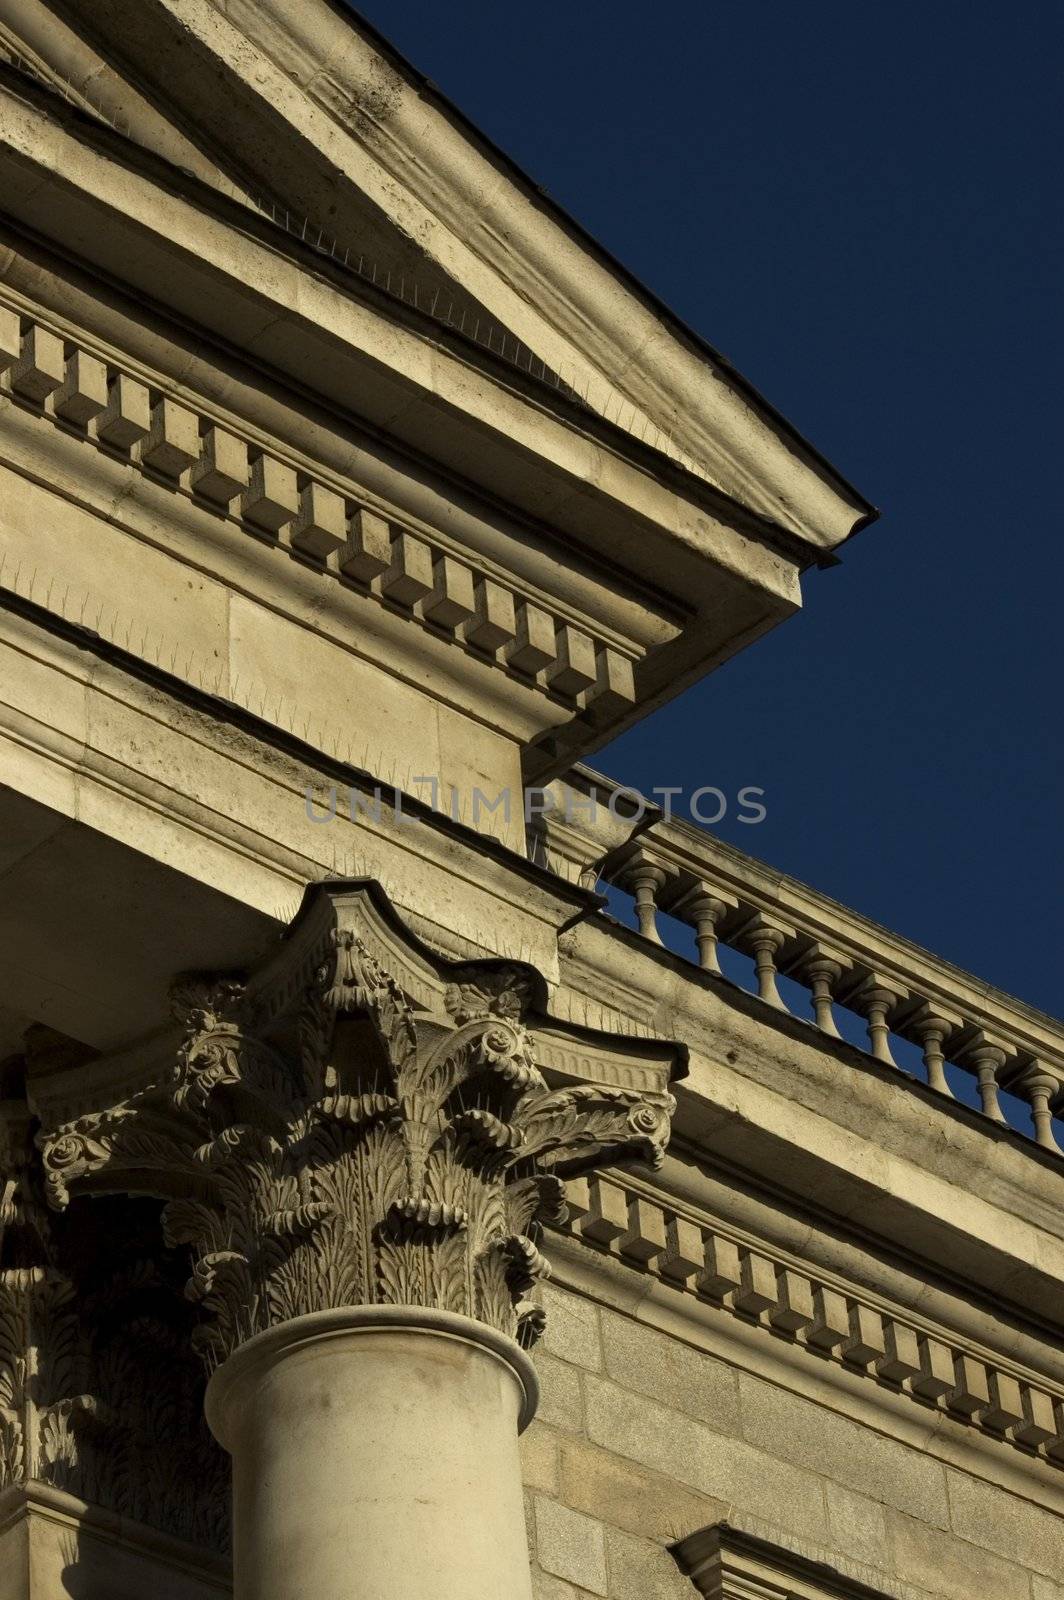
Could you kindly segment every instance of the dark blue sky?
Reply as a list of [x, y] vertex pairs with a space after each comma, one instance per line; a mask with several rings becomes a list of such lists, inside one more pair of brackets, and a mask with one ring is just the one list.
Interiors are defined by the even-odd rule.
[[1062, 624], [1061, 372], [1064, 368], [1061, 85], [1064, 9], [1049, 0], [896, 0], [892, 5], [761, 0], [725, 4], [466, 0], [457, 8], [415, 0], [363, 3], [361, 12], [590, 231], [746, 375], [883, 513], [844, 550], [842, 567], [805, 578], [806, 610], [594, 759], [626, 783], [765, 787], [769, 817], [759, 827], [721, 826], [742, 847], [1049, 1011], [1061, 1011]]

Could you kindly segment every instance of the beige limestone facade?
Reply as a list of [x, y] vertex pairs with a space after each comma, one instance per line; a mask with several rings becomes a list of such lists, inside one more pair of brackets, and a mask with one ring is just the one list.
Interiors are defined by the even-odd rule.
[[[1064, 1027], [700, 830], [651, 811], [586, 764], [608, 740], [800, 608], [802, 579], [875, 515], [865, 501], [725, 363], [658, 305], [354, 14], [322, 0], [0, 0], [0, 1600], [694, 1600], [1064, 1600], [1064, 1168]], [[748, 987], [721, 973], [722, 947], [748, 958]], [[631, 897], [631, 927], [605, 912], [604, 888]]]

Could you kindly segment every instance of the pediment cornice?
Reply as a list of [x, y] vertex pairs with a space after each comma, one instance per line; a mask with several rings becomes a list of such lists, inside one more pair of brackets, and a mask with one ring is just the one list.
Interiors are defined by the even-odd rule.
[[344, 252], [376, 260], [382, 276], [420, 280], [426, 301], [445, 291], [469, 311], [470, 328], [481, 319], [494, 324], [504, 349], [508, 334], [517, 364], [547, 368], [632, 443], [648, 441], [768, 523], [789, 530], [814, 553], [830, 550], [870, 515], [870, 508], [729, 366], [680, 325], [357, 17], [319, 0], [295, 8], [281, 3], [215, 6], [208, 0], [69, 0], [65, 11], [80, 34], [96, 39], [116, 70], [137, 80], [132, 95], [155, 100], [207, 144], [228, 152], [229, 181], [302, 220], [304, 232], [326, 230]]

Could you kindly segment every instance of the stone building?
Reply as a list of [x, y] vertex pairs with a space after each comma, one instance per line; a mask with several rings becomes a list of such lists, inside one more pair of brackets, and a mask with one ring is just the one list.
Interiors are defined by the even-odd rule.
[[[1063, 1600], [1064, 1226], [1056, 1114], [1064, 1081], [1064, 1032], [1051, 1019], [697, 829], [648, 810], [585, 764], [597, 748], [798, 609], [806, 570], [831, 561], [871, 508], [731, 367], [703, 346], [364, 25], [328, 0], [0, 0], [0, 1230], [1, 1600], [530, 1600]], [[632, 927], [603, 910], [603, 887], [632, 900]]]

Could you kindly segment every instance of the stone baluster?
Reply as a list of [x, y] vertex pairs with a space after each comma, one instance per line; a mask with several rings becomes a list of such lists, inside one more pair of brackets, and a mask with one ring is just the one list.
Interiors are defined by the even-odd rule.
[[770, 921], [759, 911], [738, 930], [737, 936], [753, 956], [759, 996], [765, 1003], [781, 1010], [788, 1010], [777, 986], [778, 969], [776, 957], [793, 933]]
[[662, 941], [657, 926], [658, 896], [666, 881], [667, 873], [641, 850], [624, 864], [620, 877], [621, 886], [633, 895], [639, 931], [647, 940], [660, 945]]
[[873, 974], [866, 981], [854, 994], [851, 1002], [856, 1010], [867, 1019], [869, 1051], [872, 1056], [885, 1064], [897, 1067], [890, 1045], [890, 1025], [888, 1019], [890, 1014], [907, 995], [895, 984], [888, 985]]
[[929, 1087], [952, 1098], [952, 1092], [945, 1073], [945, 1041], [961, 1027], [960, 1018], [943, 1016], [937, 1008], [925, 1005], [911, 1018], [907, 1020], [905, 1031], [914, 1035], [922, 1047]]
[[842, 973], [838, 963], [824, 957], [815, 960], [805, 971], [811, 986], [815, 1022], [822, 1032], [834, 1037], [841, 1037], [833, 1016], [832, 987]]
[[1045, 1068], [1037, 1061], [1032, 1061], [1013, 1078], [1009, 1080], [1008, 1087], [1023, 1097], [1031, 1107], [1036, 1142], [1043, 1148], [1060, 1153], [1060, 1147], [1054, 1135], [1052, 1103], [1064, 1087], [1060, 1078]]
[[722, 975], [718, 953], [718, 928], [723, 919], [738, 908], [737, 899], [700, 880], [666, 908], [694, 928], [700, 968], [718, 976]]
[[[187, 1292], [204, 1313], [196, 1344], [209, 1369], [206, 1420], [233, 1458], [234, 1600], [424, 1600], [532, 1600], [516, 1436], [536, 1410], [537, 1378], [526, 1353], [545, 1323], [532, 1291], [548, 1269], [539, 1249], [543, 1223], [565, 1220], [565, 1190], [556, 1168], [661, 1160], [673, 1105], [659, 1064], [660, 1089], [631, 1090], [633, 1041], [617, 1038], [608, 1081], [549, 1086], [537, 1065], [525, 1015], [540, 982], [527, 966], [433, 962], [401, 933], [377, 886], [315, 890], [284, 946], [252, 980], [187, 977], [174, 988], [181, 1037], [169, 1062], [160, 1063], [157, 1041], [144, 1058], [96, 1059], [83, 1069], [76, 1118], [64, 1100], [49, 1101], [51, 1077], [32, 1082], [46, 1185], [53, 1207], [94, 1189], [168, 1197], [162, 1220], [169, 1244], [191, 1246], [194, 1267]], [[628, 1217], [624, 1223], [636, 1253], [667, 1246]]]
[[711, 895], [700, 895], [687, 907], [695, 929], [695, 937], [699, 955], [699, 966], [705, 970], [721, 976], [721, 971], [717, 950], [717, 924], [729, 909], [723, 900]]
[[834, 1015], [833, 1003], [835, 990], [845, 969], [843, 959], [817, 942], [805, 948], [797, 959], [792, 962], [790, 969], [795, 977], [810, 988], [815, 1023], [822, 1032], [833, 1038], [841, 1037]]
[[1000, 1089], [999, 1075], [1007, 1059], [1005, 1050], [986, 1040], [979, 1040], [965, 1051], [964, 1062], [975, 1071], [983, 1113], [989, 1120], [1005, 1125], [1006, 1119], [1000, 1105], [999, 1095]]

